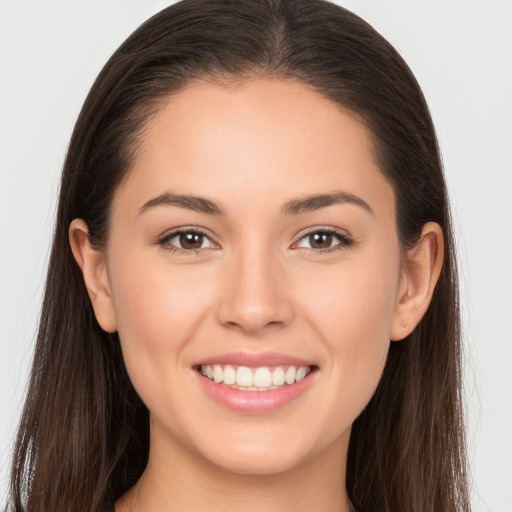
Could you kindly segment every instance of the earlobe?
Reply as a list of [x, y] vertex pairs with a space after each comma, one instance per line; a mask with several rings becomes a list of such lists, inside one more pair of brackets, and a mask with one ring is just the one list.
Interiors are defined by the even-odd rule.
[[400, 285], [391, 325], [390, 340], [395, 341], [402, 340], [412, 332], [429, 307], [433, 292], [442, 269], [444, 251], [443, 232], [438, 223], [428, 222], [423, 227], [419, 242], [406, 252]]
[[89, 240], [89, 233], [87, 225], [82, 219], [74, 219], [71, 223], [69, 229], [69, 238], [72, 252], [76, 261], [82, 272], [86, 288], [93, 307], [96, 319], [103, 330], [111, 333], [117, 331], [117, 325], [111, 291], [108, 276], [104, 252], [92, 247]]

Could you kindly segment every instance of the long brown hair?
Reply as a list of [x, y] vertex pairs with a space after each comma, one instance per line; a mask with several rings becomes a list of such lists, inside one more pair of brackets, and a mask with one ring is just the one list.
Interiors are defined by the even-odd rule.
[[371, 132], [380, 168], [395, 190], [398, 233], [403, 247], [413, 246], [427, 221], [440, 223], [445, 237], [444, 266], [429, 309], [413, 333], [401, 343], [391, 343], [384, 375], [371, 401], [353, 425], [348, 454], [346, 488], [356, 512], [449, 512], [469, 510], [461, 395], [461, 350], [457, 276], [447, 194], [435, 133], [424, 97], [409, 68], [390, 44], [362, 19], [342, 8], [323, 0], [183, 0], [161, 11], [136, 30], [110, 58], [91, 89], [74, 129], [63, 170], [56, 226], [30, 383], [14, 453], [10, 505], [16, 512], [96, 512], [107, 508], [136, 482], [147, 464], [149, 442], [148, 411], [134, 390], [125, 369], [117, 334], [105, 333], [96, 322], [81, 274], [69, 248], [68, 231], [71, 220], [82, 217], [89, 226], [91, 242], [101, 248], [108, 238], [110, 205], [117, 187], [129, 171], [146, 124], [163, 99], [201, 78], [221, 83], [258, 76], [294, 80], [307, 85], [359, 117]]

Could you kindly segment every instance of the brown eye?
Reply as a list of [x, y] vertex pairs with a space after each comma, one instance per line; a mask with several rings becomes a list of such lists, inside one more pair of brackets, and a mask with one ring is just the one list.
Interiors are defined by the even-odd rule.
[[297, 242], [296, 247], [299, 248], [303, 248], [312, 250], [316, 250], [319, 252], [330, 250], [343, 249], [349, 247], [353, 244], [353, 240], [347, 235], [336, 231], [326, 230], [320, 230], [316, 231], [313, 231], [305, 235]]
[[321, 249], [328, 248], [332, 246], [333, 236], [331, 233], [316, 232], [309, 235], [309, 243], [312, 248], [316, 248]]
[[181, 233], [179, 236], [179, 242], [180, 246], [184, 249], [188, 249], [192, 250], [201, 248], [203, 244], [204, 235], [201, 234], [201, 233], [190, 232], [186, 233]]
[[158, 243], [168, 249], [184, 253], [188, 252], [193, 253], [197, 252], [199, 250], [216, 248], [217, 247], [208, 236], [200, 231], [192, 230], [184, 230], [182, 231], [175, 231], [174, 233], [165, 236], [160, 239]]

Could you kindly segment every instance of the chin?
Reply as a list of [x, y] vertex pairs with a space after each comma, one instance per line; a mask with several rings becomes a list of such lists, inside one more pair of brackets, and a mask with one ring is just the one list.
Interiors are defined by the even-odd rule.
[[218, 457], [210, 461], [221, 469], [232, 473], [244, 475], [275, 475], [289, 471], [301, 464], [302, 460], [296, 457], [292, 458], [285, 458], [275, 453], [271, 454], [265, 452], [254, 456], [249, 457], [240, 454], [236, 455]]
[[286, 472], [301, 465], [304, 461], [314, 458], [321, 449], [313, 443], [309, 443], [302, 435], [299, 440], [291, 436], [276, 435], [273, 437], [269, 435], [254, 436], [254, 439], [235, 439], [234, 436], [220, 440], [214, 444], [206, 443], [197, 451], [212, 464], [227, 471], [238, 474], [271, 475]]

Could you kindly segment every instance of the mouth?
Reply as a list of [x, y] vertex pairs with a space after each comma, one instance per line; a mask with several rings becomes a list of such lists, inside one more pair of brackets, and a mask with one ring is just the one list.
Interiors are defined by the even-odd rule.
[[204, 396], [223, 407], [239, 413], [258, 414], [277, 412], [289, 404], [302, 402], [301, 396], [313, 396], [308, 392], [311, 388], [316, 389], [315, 383], [319, 368], [311, 362], [288, 354], [282, 354], [270, 352], [251, 353], [243, 352], [220, 354], [195, 362], [192, 367]]
[[195, 369], [205, 378], [215, 383], [232, 389], [241, 391], [260, 392], [271, 391], [286, 387], [291, 386], [304, 380], [311, 373], [318, 367], [306, 365], [299, 366], [293, 365], [265, 366], [256, 367], [240, 366], [229, 364], [200, 364]]

